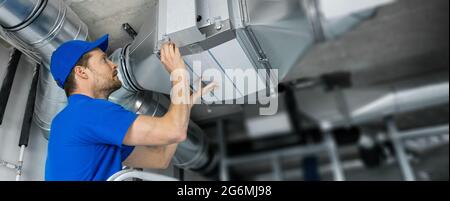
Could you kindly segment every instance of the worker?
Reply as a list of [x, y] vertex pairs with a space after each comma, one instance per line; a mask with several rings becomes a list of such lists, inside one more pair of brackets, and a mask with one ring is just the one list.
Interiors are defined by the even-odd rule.
[[[184, 141], [187, 137], [187, 129], [190, 117], [190, 112], [194, 104], [201, 98], [202, 94], [208, 93], [216, 87], [215, 82], [195, 92], [190, 92], [188, 73], [179, 73], [177, 79], [172, 79], [172, 85], [180, 89], [189, 91], [186, 93], [177, 93], [181, 99], [190, 100], [190, 102], [172, 101], [167, 113], [161, 118], [144, 115], [138, 115], [118, 105], [108, 101], [109, 95], [123, 86], [118, 77], [117, 65], [110, 61], [105, 53], [108, 47], [108, 34], [93, 42], [75, 40], [64, 43], [52, 54], [51, 63], [51, 72], [56, 82], [65, 92], [68, 98], [68, 105], [52, 120], [45, 171], [45, 180], [50, 181], [105, 181], [115, 173], [121, 171], [125, 166], [129, 167], [149, 169], [163, 169], [167, 168], [176, 150], [178, 144]], [[166, 70], [171, 74], [180, 70], [187, 70], [179, 50], [174, 43], [168, 42], [161, 47], [161, 61]]]

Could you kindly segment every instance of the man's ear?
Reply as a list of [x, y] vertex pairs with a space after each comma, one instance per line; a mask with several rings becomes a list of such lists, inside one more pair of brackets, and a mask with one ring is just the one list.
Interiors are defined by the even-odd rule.
[[88, 74], [86, 72], [86, 68], [82, 66], [75, 66], [74, 69], [75, 76], [80, 78], [83, 79], [88, 79]]

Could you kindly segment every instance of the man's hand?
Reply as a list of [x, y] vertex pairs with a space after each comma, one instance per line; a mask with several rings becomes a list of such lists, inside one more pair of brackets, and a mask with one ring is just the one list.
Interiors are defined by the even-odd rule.
[[[145, 115], [140, 115], [129, 129], [125, 138], [123, 144], [131, 146], [164, 146], [181, 143], [187, 138], [187, 131], [190, 118], [190, 114], [192, 107], [203, 95], [212, 91], [217, 84], [214, 82], [203, 88], [201, 88], [200, 81], [197, 82], [199, 90], [195, 92], [190, 92], [189, 74], [187, 71], [185, 63], [181, 56], [178, 48], [172, 43], [165, 43], [161, 50], [161, 61], [168, 71], [172, 74], [178, 74], [180, 75], [171, 81], [175, 88], [172, 95], [177, 96], [183, 100], [189, 99], [189, 103], [174, 103], [173, 98], [167, 113], [162, 117], [156, 117]], [[168, 156], [173, 155], [172, 151], [176, 148], [171, 148]], [[187, 73], [177, 73], [180, 71], [183, 71]]]
[[162, 63], [170, 74], [174, 71], [178, 69], [182, 69], [185, 70], [186, 66], [183, 59], [182, 58], [178, 47], [172, 42], [166, 42], [162, 47], [160, 53], [161, 51], [161, 61]]
[[198, 91], [192, 93], [191, 98], [192, 102], [191, 103], [191, 108], [196, 104], [200, 104], [200, 101], [203, 96], [204, 95], [209, 93], [218, 88], [218, 83], [215, 82], [215, 81], [206, 86], [202, 88], [202, 84], [201, 80], [197, 80], [199, 81], [196, 81]]
[[[161, 51], [161, 61], [162, 63], [170, 74], [174, 73], [174, 77], [176, 78], [173, 83], [176, 90], [175, 93], [176, 97], [172, 97], [179, 103], [182, 102], [186, 103], [185, 99], [183, 96], [183, 90], [189, 90], [189, 85], [187, 76], [190, 76], [187, 72], [186, 66], [184, 61], [181, 55], [178, 47], [172, 42], [167, 42], [162, 46]], [[190, 108], [191, 108], [196, 104], [198, 104], [202, 96], [209, 93], [214, 90], [217, 86], [217, 82], [212, 82], [212, 83], [202, 88], [201, 81], [200, 79], [196, 84], [199, 85], [199, 90], [190, 94], [189, 98]]]

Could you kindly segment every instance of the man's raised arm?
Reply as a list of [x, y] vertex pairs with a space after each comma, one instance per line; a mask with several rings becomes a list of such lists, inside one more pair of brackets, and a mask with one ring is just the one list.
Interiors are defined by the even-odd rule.
[[187, 73], [186, 66], [182, 58], [178, 48], [174, 44], [169, 42], [163, 45], [161, 49], [161, 61], [167, 70], [171, 75], [172, 84], [173, 88], [171, 96], [172, 102], [167, 113], [162, 117], [153, 117], [144, 115], [140, 115], [129, 129], [123, 143], [130, 146], [155, 146], [175, 144], [182, 142], [186, 139], [191, 110], [193, 106], [201, 97], [203, 93], [208, 93], [213, 90], [216, 85], [215, 82], [196, 92], [191, 95], [190, 90], [189, 77], [189, 73]]

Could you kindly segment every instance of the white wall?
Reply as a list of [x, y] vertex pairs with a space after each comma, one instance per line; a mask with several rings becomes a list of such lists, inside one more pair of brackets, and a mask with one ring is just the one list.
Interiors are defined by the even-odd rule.
[[[35, 65], [31, 62], [23, 55], [18, 67], [12, 90], [7, 107], [3, 123], [0, 127], [0, 159], [17, 164], [19, 153], [18, 143], [20, 135], [22, 123], [31, 82]], [[44, 179], [44, 174], [45, 162], [47, 151], [47, 142], [34, 124], [31, 130], [29, 145], [26, 150], [24, 156], [24, 163], [22, 180], [40, 181]], [[13, 50], [7, 49], [0, 45], [0, 86], [3, 82], [3, 80], [6, 73], [6, 66], [8, 62], [10, 54]], [[4, 167], [0, 167], [0, 181], [8, 181], [15, 180], [15, 171]]]

